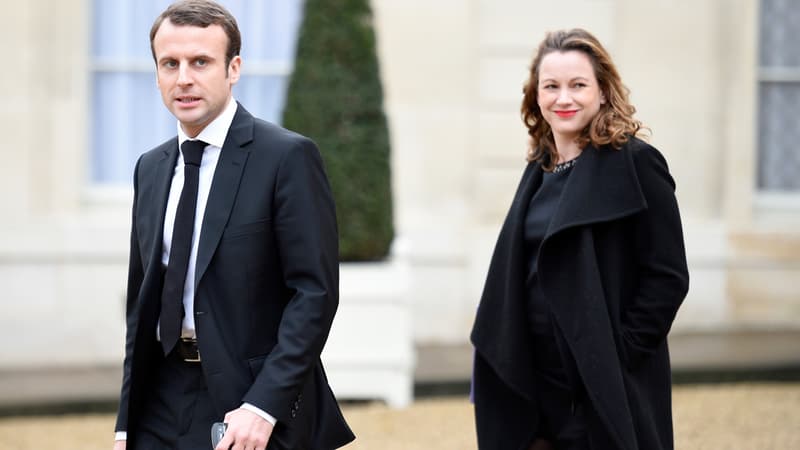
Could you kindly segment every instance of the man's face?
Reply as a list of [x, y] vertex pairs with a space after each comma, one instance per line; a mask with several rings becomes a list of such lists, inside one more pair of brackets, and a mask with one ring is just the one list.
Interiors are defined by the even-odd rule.
[[241, 57], [235, 56], [226, 68], [225, 57], [228, 39], [222, 27], [218, 25], [211, 25], [205, 28], [190, 26], [177, 26], [167, 19], [163, 21], [154, 37], [153, 44], [157, 68], [157, 82], [163, 101], [167, 108], [178, 120], [188, 136], [195, 137], [222, 112], [230, 99], [232, 86], [238, 81], [240, 74]]

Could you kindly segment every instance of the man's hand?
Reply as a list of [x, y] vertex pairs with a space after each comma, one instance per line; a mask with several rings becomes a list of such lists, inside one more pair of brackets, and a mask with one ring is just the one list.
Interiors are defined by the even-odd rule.
[[126, 450], [126, 442], [128, 441], [122, 440], [116, 440], [113, 447], [113, 450]]
[[245, 409], [240, 408], [229, 412], [225, 415], [224, 422], [228, 424], [224, 437], [214, 450], [265, 450], [273, 430], [273, 425], [261, 417], [254, 413]]

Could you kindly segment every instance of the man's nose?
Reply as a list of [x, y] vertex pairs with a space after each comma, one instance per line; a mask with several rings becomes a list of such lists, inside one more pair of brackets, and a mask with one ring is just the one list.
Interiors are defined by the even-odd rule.
[[178, 70], [178, 78], [177, 83], [182, 86], [189, 85], [192, 83], [192, 79], [191, 75], [190, 70], [187, 64], [180, 64]]

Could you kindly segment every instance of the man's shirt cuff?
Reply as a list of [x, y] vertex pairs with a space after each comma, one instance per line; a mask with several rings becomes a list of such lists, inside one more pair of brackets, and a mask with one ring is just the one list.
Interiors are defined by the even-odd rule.
[[116, 432], [115, 433], [115, 441], [126, 441], [127, 439], [127, 432], [125, 431], [118, 431]]
[[277, 419], [268, 413], [262, 410], [251, 404], [247, 403], [243, 403], [241, 407], [243, 409], [245, 409], [254, 413], [261, 417], [267, 421], [273, 426], [277, 423]]

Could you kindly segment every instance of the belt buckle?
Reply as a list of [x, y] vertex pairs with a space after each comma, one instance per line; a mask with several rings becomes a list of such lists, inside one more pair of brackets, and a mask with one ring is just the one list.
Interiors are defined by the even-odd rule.
[[183, 350], [188, 350], [186, 351], [181, 351], [184, 362], [201, 362], [201, 360], [196, 338], [180, 338]]

